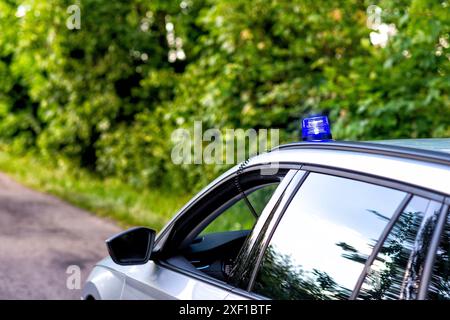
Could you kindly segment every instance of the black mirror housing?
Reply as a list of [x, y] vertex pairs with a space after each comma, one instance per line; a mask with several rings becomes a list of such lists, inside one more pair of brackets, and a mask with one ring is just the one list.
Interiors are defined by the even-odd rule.
[[145, 264], [150, 260], [152, 251], [154, 244], [156, 234], [155, 230], [144, 227], [135, 227], [120, 233], [106, 240], [106, 244], [108, 249], [109, 254], [114, 262], [120, 265], [134, 265]]

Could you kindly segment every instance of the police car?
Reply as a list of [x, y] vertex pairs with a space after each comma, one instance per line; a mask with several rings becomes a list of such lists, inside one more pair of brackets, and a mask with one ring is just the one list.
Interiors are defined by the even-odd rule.
[[141, 227], [133, 228], [106, 240], [110, 255], [95, 266], [83, 289], [83, 299], [356, 299], [360, 300], [389, 299], [450, 299], [450, 139], [394, 140], [362, 143], [332, 141], [327, 117], [314, 117], [303, 120], [304, 142], [283, 145], [267, 153], [256, 156], [224, 173], [191, 199], [157, 236], [152, 229]]

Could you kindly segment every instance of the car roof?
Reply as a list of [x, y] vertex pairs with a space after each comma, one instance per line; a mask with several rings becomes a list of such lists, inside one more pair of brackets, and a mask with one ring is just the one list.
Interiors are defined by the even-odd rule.
[[450, 138], [432, 138], [428, 139], [397, 139], [389, 140], [369, 141], [369, 142], [382, 144], [385, 145], [397, 146], [418, 149], [429, 151], [441, 152], [446, 154], [450, 154]]
[[388, 140], [370, 141], [364, 142], [342, 141], [310, 142], [298, 142], [282, 145], [271, 150], [302, 149], [306, 148], [311, 149], [317, 149], [361, 152], [366, 153], [392, 156], [394, 157], [418, 160], [428, 162], [438, 163], [446, 165], [450, 165], [450, 138], [440, 139], [410, 139]]
[[301, 142], [282, 145], [267, 152], [251, 158], [244, 165], [249, 166], [273, 163], [292, 163], [301, 165], [305, 169], [312, 166], [339, 170], [351, 173], [358, 173], [390, 180], [444, 194], [450, 196], [450, 154], [446, 152], [388, 144], [369, 142], [329, 141], [325, 142]]

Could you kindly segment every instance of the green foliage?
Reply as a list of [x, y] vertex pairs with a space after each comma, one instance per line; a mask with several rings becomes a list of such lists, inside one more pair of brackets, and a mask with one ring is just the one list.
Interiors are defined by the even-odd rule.
[[[244, 199], [240, 199], [228, 208], [207, 226], [200, 234], [205, 234], [217, 232], [237, 231], [246, 230], [251, 230], [256, 222], [256, 219], [253, 213], [249, 208]], [[261, 215], [264, 208], [277, 188], [278, 184], [271, 184], [258, 189], [247, 195], [247, 198], [258, 216]]]
[[[137, 187], [161, 186], [184, 190], [199, 187], [223, 170], [224, 166], [202, 165], [176, 165], [172, 163], [170, 138], [173, 130], [180, 127], [191, 128], [194, 120], [203, 120], [203, 128], [280, 128], [282, 143], [298, 139], [300, 117], [314, 113], [327, 113], [331, 118], [335, 138], [341, 139], [363, 139], [421, 137], [444, 137], [450, 135], [450, 51], [450, 3], [446, 0], [359, 1], [265, 0], [244, 1], [230, 0], [156, 0], [152, 1], [60, 0], [0, 0], [0, 139], [14, 152], [35, 151], [47, 160], [57, 162], [59, 158], [71, 159], [75, 166], [87, 168], [104, 178], [117, 177]], [[384, 47], [372, 45], [367, 20], [367, 7], [374, 3], [382, 8], [381, 22], [395, 25], [397, 32]], [[81, 8], [81, 28], [71, 30], [65, 25], [71, 14], [66, 10], [73, 3]]]

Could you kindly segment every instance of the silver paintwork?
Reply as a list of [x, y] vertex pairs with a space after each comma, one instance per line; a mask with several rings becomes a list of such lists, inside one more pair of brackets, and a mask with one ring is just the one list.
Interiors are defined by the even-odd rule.
[[369, 141], [372, 143], [377, 143], [385, 145], [389, 145], [405, 147], [420, 149], [448, 153], [450, 153], [450, 138], [435, 138], [429, 139], [397, 139], [387, 140]]
[[450, 194], [450, 168], [444, 165], [388, 156], [358, 152], [346, 151], [329, 150], [309, 149], [303, 148], [301, 149], [294, 149], [282, 150], [263, 154], [250, 160], [248, 165], [261, 163], [286, 162], [293, 162], [304, 164], [324, 166], [377, 176], [381, 178], [386, 178], [436, 191], [440, 193]]
[[83, 289], [82, 298], [90, 296], [96, 299], [105, 299], [109, 300], [122, 299], [128, 300], [145, 299], [161, 299], [168, 300], [172, 299], [195, 300], [222, 300], [226, 298], [229, 290], [219, 289], [214, 285], [203, 282], [181, 273], [176, 272], [156, 264], [152, 260], [143, 265], [129, 266], [120, 266], [116, 264], [108, 257], [101, 261], [95, 266], [88, 279]]
[[[105, 258], [96, 265], [90, 275], [83, 290], [83, 299], [91, 296], [96, 299], [236, 299], [247, 298], [239, 294], [240, 289], [226, 288], [202, 281], [188, 275], [158, 265], [151, 261], [144, 265], [128, 266], [120, 266], [116, 264], [109, 258]], [[422, 161], [375, 154], [368, 154], [364, 152], [317, 149], [310, 149], [303, 147], [299, 149], [288, 149], [271, 151], [252, 158], [248, 162], [247, 167], [255, 165], [279, 163], [294, 163], [302, 165], [314, 165], [346, 170], [358, 173], [365, 174], [409, 184], [437, 192], [446, 195], [450, 195], [450, 166]], [[181, 215], [212, 188], [231, 175], [235, 174], [239, 166], [235, 166], [220, 176], [203, 189], [186, 204], [163, 229], [157, 241], [164, 240], [164, 231]]]

